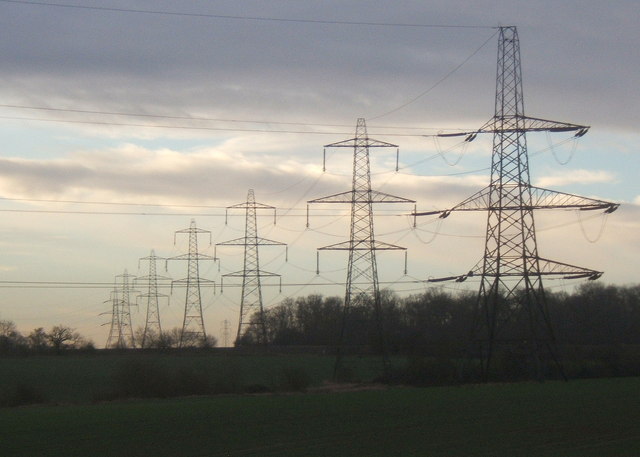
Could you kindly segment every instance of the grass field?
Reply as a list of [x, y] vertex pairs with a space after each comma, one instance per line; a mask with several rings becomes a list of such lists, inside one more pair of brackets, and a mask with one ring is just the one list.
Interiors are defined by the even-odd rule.
[[633, 457], [640, 455], [640, 378], [619, 378], [581, 381], [424, 388], [397, 388], [337, 393], [243, 395], [118, 402], [88, 405], [38, 406], [0, 409], [0, 454], [10, 456], [334, 456], [453, 456], [516, 457], [520, 456]]
[[[242, 392], [249, 389], [279, 390], [284, 371], [291, 368], [298, 369], [306, 375], [311, 386], [316, 386], [332, 378], [334, 357], [329, 355], [303, 354], [246, 354], [211, 352], [175, 352], [163, 353], [145, 352], [118, 353], [99, 351], [91, 353], [71, 353], [61, 356], [52, 355], [19, 357], [0, 357], [0, 401], [6, 392], [10, 393], [18, 386], [27, 386], [41, 394], [46, 403], [87, 403], [104, 396], [114, 383], [114, 376], [132, 369], [132, 365], [139, 364], [154, 367], [155, 371], [174, 372], [190, 370], [207, 378], [209, 382], [219, 385], [212, 390], [223, 392]], [[353, 360], [351, 365], [356, 380], [370, 381], [378, 374], [381, 367], [380, 359], [376, 357]]]

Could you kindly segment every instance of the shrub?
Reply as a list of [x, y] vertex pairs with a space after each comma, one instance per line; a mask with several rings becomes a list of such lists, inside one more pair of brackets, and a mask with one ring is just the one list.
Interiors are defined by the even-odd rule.
[[387, 371], [386, 375], [376, 380], [389, 384], [400, 384], [416, 386], [425, 386], [455, 384], [457, 380], [457, 370], [455, 365], [450, 359], [441, 357], [411, 357], [403, 366], [395, 367], [390, 367]]
[[45, 397], [39, 389], [28, 383], [24, 382], [19, 382], [6, 391], [0, 397], [0, 406], [7, 407], [15, 407], [25, 405], [45, 403]]
[[164, 368], [153, 362], [137, 360], [125, 360], [117, 368], [113, 376], [110, 390], [94, 397], [98, 400], [109, 400], [121, 398], [164, 398], [181, 396], [210, 394], [214, 392], [209, 377], [204, 373], [190, 367], [170, 368]]
[[287, 367], [282, 370], [280, 376], [280, 388], [284, 391], [303, 391], [307, 389], [311, 383], [311, 379], [308, 373], [302, 367]]

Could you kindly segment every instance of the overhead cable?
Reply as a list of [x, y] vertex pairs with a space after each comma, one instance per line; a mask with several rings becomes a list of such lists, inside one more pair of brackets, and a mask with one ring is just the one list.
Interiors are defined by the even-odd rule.
[[436, 24], [412, 23], [376, 22], [356, 21], [326, 20], [298, 18], [290, 18], [255, 16], [231, 15], [227, 15], [204, 13], [193, 13], [172, 11], [124, 8], [57, 3], [43, 2], [23, 0], [0, 0], [0, 2], [26, 5], [89, 10], [108, 12], [127, 13], [170, 16], [203, 18], [223, 20], [237, 20], [271, 22], [298, 23], [333, 25], [360, 26], [391, 27], [424, 28], [441, 28], [494, 29], [497, 27], [481, 25], [458, 25]]

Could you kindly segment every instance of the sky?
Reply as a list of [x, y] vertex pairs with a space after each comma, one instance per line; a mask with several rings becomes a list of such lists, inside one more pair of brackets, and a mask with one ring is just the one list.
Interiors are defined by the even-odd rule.
[[[640, 251], [640, 202], [638, 141], [640, 45], [636, 0], [421, 1], [339, 1], [103, 1], [28, 2], [0, 0], [0, 214], [0, 319], [12, 319], [22, 331], [64, 323], [103, 346], [109, 330], [113, 278], [126, 272], [145, 277], [149, 266], [138, 260], [153, 251], [165, 259], [187, 253], [188, 237], [173, 232], [189, 227], [191, 218], [212, 237], [200, 237], [199, 251], [213, 256], [215, 244], [244, 235], [244, 212], [224, 208], [246, 200], [248, 189], [254, 189], [257, 201], [278, 208], [275, 226], [272, 212], [259, 213], [258, 235], [289, 244], [287, 256], [281, 247], [260, 248], [261, 269], [282, 275], [282, 291], [277, 280], [265, 280], [264, 305], [271, 308], [286, 298], [315, 293], [343, 297], [347, 258], [344, 252], [322, 251], [317, 266], [316, 249], [348, 238], [349, 208], [342, 205], [312, 205], [307, 228], [306, 201], [351, 189], [351, 154], [347, 149], [328, 149], [323, 173], [323, 145], [353, 137], [357, 118], [366, 118], [370, 137], [399, 145], [399, 171], [394, 149], [371, 151], [372, 188], [418, 201], [418, 211], [449, 208], [489, 184], [491, 137], [480, 137], [462, 150], [457, 140], [433, 139], [437, 132], [476, 129], [493, 116], [498, 26], [517, 25], [521, 46], [525, 115], [591, 126], [589, 133], [576, 142], [569, 133], [527, 135], [532, 184], [622, 204], [612, 215], [558, 211], [535, 214], [540, 256], [604, 272], [601, 282], [624, 285], [636, 283]], [[406, 276], [403, 252], [378, 252], [380, 284], [406, 296], [435, 286], [424, 279], [466, 273], [482, 257], [486, 215], [456, 213], [444, 220], [435, 217], [411, 218], [412, 205], [375, 207], [376, 239], [408, 248]], [[223, 343], [222, 322], [228, 321], [233, 336], [239, 315], [240, 284], [228, 277], [223, 291], [203, 288], [205, 328]], [[216, 250], [221, 262], [202, 262], [200, 276], [220, 282], [220, 275], [242, 269], [242, 248], [225, 246]], [[175, 287], [159, 308], [164, 329], [181, 325], [185, 291]], [[186, 261], [159, 261], [158, 273], [176, 279], [186, 278]], [[557, 280], [544, 283], [550, 291], [570, 290], [581, 282]], [[132, 308], [134, 327], [145, 324], [145, 301]], [[447, 290], [477, 289], [478, 283], [439, 284]]]

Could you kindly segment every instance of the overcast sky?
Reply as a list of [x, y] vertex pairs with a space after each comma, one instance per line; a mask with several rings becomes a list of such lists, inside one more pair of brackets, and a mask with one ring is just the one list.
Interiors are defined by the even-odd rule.
[[[396, 1], [295, 1], [68, 1], [58, 4], [0, 0], [0, 133], [3, 141], [0, 156], [0, 272], [3, 281], [34, 281], [107, 283], [124, 271], [145, 276], [145, 265], [137, 262], [152, 249], [165, 258], [186, 252], [187, 240], [172, 236], [195, 216], [198, 226], [212, 231], [214, 244], [243, 235], [243, 213], [233, 213], [225, 226], [224, 207], [244, 201], [251, 187], [258, 201], [280, 207], [276, 226], [268, 213], [259, 220], [260, 235], [290, 244], [289, 263], [280, 248], [266, 248], [261, 253], [262, 269], [282, 274], [285, 288], [265, 287], [266, 304], [273, 306], [285, 297], [317, 293], [343, 296], [343, 287], [321, 285], [345, 280], [346, 255], [323, 251], [320, 261], [321, 275], [316, 275], [316, 248], [347, 239], [348, 207], [311, 208], [310, 229], [305, 228], [305, 201], [350, 189], [350, 155], [346, 149], [327, 151], [327, 173], [322, 173], [322, 145], [352, 137], [357, 117], [366, 117], [371, 137], [400, 145], [400, 171], [395, 173], [395, 150], [372, 151], [373, 188], [417, 200], [419, 209], [449, 208], [488, 184], [491, 138], [477, 139], [465, 151], [427, 137], [441, 129], [476, 129], [493, 115], [498, 25], [517, 25], [520, 36], [526, 115], [592, 126], [590, 132], [576, 144], [570, 134], [528, 135], [533, 185], [624, 203], [609, 217], [570, 211], [537, 216], [540, 256], [606, 272], [601, 282], [621, 284], [636, 283], [640, 241], [640, 188], [638, 184], [639, 29], [637, 1]], [[408, 281], [465, 272], [482, 256], [485, 217], [458, 213], [444, 221], [424, 217], [415, 231], [405, 214], [413, 208], [400, 205], [376, 212], [376, 238], [408, 248], [409, 277], [403, 277], [404, 259], [400, 253], [379, 253], [380, 280], [403, 294], [422, 292], [426, 286]], [[13, 319], [23, 331], [65, 322], [104, 345], [109, 321], [109, 288], [46, 288], [4, 287], [0, 299], [0, 319]], [[206, 291], [204, 306], [207, 331], [219, 337], [222, 320], [237, 324], [239, 289], [230, 285], [222, 295]], [[242, 250], [225, 246], [217, 251], [222, 264], [201, 267], [202, 275], [219, 282], [221, 273], [242, 269]], [[180, 324], [185, 299], [175, 290], [169, 307], [160, 308], [165, 328]], [[177, 280], [186, 276], [186, 265], [174, 262], [166, 273]], [[576, 282], [548, 281], [550, 290], [569, 290]], [[144, 324], [144, 305], [133, 313], [135, 325]], [[201, 250], [214, 253], [202, 238]]]

